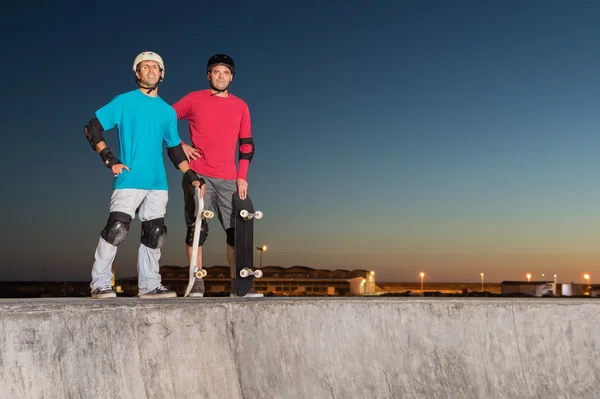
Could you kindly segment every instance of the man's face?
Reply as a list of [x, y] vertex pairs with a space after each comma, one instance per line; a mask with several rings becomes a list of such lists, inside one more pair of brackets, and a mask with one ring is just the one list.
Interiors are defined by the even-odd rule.
[[138, 70], [136, 74], [142, 85], [146, 87], [152, 87], [156, 85], [159, 81], [161, 76], [161, 72], [159, 64], [155, 61], [142, 61], [138, 66]]
[[208, 74], [208, 78], [211, 82], [213, 87], [219, 90], [225, 90], [231, 82], [233, 78], [233, 76], [230, 70], [227, 66], [221, 65], [217, 65], [219, 66], [214, 66]]

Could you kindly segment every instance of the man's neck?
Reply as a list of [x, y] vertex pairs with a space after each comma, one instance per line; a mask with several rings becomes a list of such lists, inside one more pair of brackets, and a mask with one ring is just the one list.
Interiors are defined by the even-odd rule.
[[228, 97], [229, 93], [228, 90], [226, 90], [222, 92], [220, 92], [211, 88], [210, 90], [212, 95], [218, 96], [221, 97]]
[[148, 96], [151, 97], [157, 97], [158, 95], [158, 88], [156, 88], [153, 90], [148, 94], [148, 89], [140, 87], [139, 89], [143, 94]]

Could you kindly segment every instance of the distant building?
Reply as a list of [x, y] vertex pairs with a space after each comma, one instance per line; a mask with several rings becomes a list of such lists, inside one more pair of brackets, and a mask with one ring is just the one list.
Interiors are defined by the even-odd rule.
[[83, 297], [90, 296], [90, 282], [40, 281], [7, 281], [5, 282], [0, 282], [0, 297], [5, 298], [28, 298], [51, 297]]
[[600, 285], [595, 285], [581, 284], [572, 283], [568, 284], [562, 284], [562, 296], [583, 296], [600, 297]]
[[527, 296], [541, 296], [545, 295], [549, 293], [552, 294], [553, 292], [553, 281], [503, 281], [500, 287], [501, 289], [502, 295], [508, 295], [521, 294]]
[[553, 281], [503, 281], [501, 284], [501, 295], [513, 295], [536, 296], [538, 297], [550, 294], [554, 294], [554, 285]]
[[590, 296], [595, 297], [600, 296], [600, 286], [594, 285], [570, 283], [564, 284], [555, 283], [552, 281], [505, 281], [501, 283], [501, 291], [502, 295], [515, 295], [534, 296], [538, 297], [551, 295], [568, 297], [573, 296]]
[[[253, 280], [253, 289], [266, 295], [281, 296], [339, 296], [370, 295], [375, 294], [375, 272], [361, 269], [351, 271], [340, 269], [332, 271], [301, 266], [295, 266], [287, 268], [276, 266], [268, 266], [261, 269], [264, 273], [262, 278]], [[230, 270], [229, 266], [214, 266], [205, 268], [207, 275], [204, 279], [206, 296], [224, 296], [229, 295], [231, 286]], [[177, 292], [180, 296], [184, 294], [188, 281], [188, 267], [170, 266], [162, 266], [160, 270], [163, 285]], [[119, 279], [117, 283], [122, 289], [125, 294], [137, 293], [137, 277], [128, 277], [130, 278]]]

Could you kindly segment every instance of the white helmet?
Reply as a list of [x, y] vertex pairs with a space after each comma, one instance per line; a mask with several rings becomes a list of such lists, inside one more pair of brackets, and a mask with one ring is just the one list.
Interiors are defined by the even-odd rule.
[[161, 57], [156, 53], [150, 51], [146, 51], [139, 54], [135, 59], [133, 66], [133, 71], [137, 73], [137, 67], [140, 62], [145, 61], [154, 61], [158, 63], [161, 69], [161, 78], [164, 79], [165, 74], [165, 70], [163, 61]]

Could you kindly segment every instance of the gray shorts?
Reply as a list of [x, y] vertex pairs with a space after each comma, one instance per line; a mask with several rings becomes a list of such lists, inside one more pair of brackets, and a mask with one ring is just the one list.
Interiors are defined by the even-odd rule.
[[[233, 200], [233, 196], [237, 189], [237, 185], [235, 180], [228, 180], [204, 176], [205, 175], [196, 174], [206, 182], [206, 189], [204, 197], [205, 208], [208, 209], [212, 206], [217, 215], [224, 230], [234, 227]], [[196, 207], [193, 192], [193, 187], [184, 176], [182, 181], [182, 185], [184, 198], [184, 214], [187, 227], [193, 226], [195, 222], [195, 209]]]

